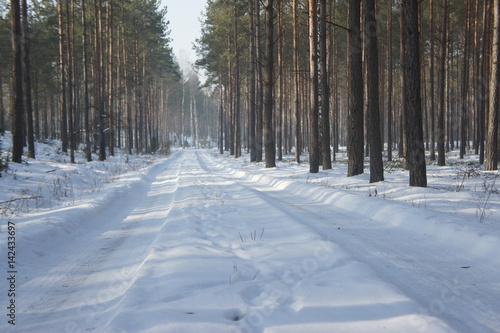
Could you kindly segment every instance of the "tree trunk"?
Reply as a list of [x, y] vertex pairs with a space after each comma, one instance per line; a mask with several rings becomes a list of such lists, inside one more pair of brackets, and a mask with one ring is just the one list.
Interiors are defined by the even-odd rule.
[[360, 0], [349, 0], [349, 40], [348, 44], [349, 50], [349, 70], [348, 79], [349, 87], [348, 142], [348, 176], [355, 176], [363, 173], [364, 147], [363, 99], [363, 82], [362, 59], [362, 49], [360, 17]]
[[107, 92], [108, 96], [108, 103], [107, 107], [109, 115], [109, 155], [114, 157], [114, 142], [115, 138], [114, 113], [114, 87], [115, 83], [114, 68], [114, 42], [115, 38], [114, 31], [114, 24], [113, 20], [114, 16], [114, 7], [113, 0], [108, 0], [108, 48], [109, 46], [108, 55], [108, 77], [107, 84], [108, 88]]
[[446, 164], [445, 159], [445, 111], [446, 107], [445, 100], [446, 102], [445, 95], [446, 59], [447, 41], [448, 0], [443, 0], [442, 4], [443, 8], [441, 29], [440, 62], [439, 67], [438, 90], [439, 108], [438, 106], [437, 125], [436, 134], [437, 138], [438, 158], [438, 165], [443, 166]]
[[264, 118], [263, 120], [264, 112], [264, 90], [263, 65], [261, 47], [261, 30], [260, 7], [260, 0], [255, 0], [255, 6], [256, 34], [256, 48], [257, 60], [256, 64], [257, 68], [256, 70], [258, 78], [257, 83], [256, 90], [256, 162], [262, 162], [263, 148], [264, 145], [263, 140]]
[[235, 100], [234, 107], [234, 154], [235, 158], [239, 158], [241, 155], [241, 139], [240, 108], [240, 57], [239, 52], [238, 33], [237, 10], [235, 1], [234, 12], [234, 52], [235, 56], [234, 63], [235, 72], [234, 83], [234, 96]]
[[256, 154], [256, 73], [255, 68], [256, 56], [256, 52], [255, 9], [255, 0], [249, 0], [249, 13], [250, 17], [249, 21], [250, 29], [249, 58], [249, 96], [248, 100], [249, 106], [249, 128], [250, 150], [250, 158], [251, 162], [255, 162], [257, 157]]
[[70, 153], [70, 163], [75, 163], [75, 156], [74, 152], [75, 146], [74, 123], [74, 109], [75, 101], [74, 103], [73, 76], [73, 65], [72, 60], [73, 42], [71, 34], [71, 24], [73, 24], [73, 20], [70, 17], [70, 3], [66, 2], [66, 12], [67, 22], [66, 26], [67, 46], [67, 52], [65, 53], [67, 57], [66, 61], [68, 77], [67, 79], [68, 107], [68, 134]]
[[483, 5], [483, 27], [482, 34], [483, 38], [482, 45], [482, 57], [480, 67], [480, 80], [479, 84], [480, 90], [480, 103], [479, 122], [478, 126], [480, 127], [479, 146], [479, 163], [484, 165], [485, 153], [485, 145], [486, 133], [485, 122], [488, 104], [487, 92], [486, 81], [487, 83], [489, 69], [488, 62], [487, 51], [489, 51], [490, 35], [490, 23], [491, 1], [489, 1]]
[[85, 0], [82, 0], [81, 6], [82, 24], [83, 29], [82, 34], [83, 60], [83, 73], [84, 95], [84, 116], [85, 138], [85, 153], [87, 161], [89, 162], [92, 160], [90, 135], [91, 130], [90, 125], [90, 112], [89, 89], [89, 78], [88, 67], [87, 32], [86, 11]]
[[61, 125], [61, 133], [62, 151], [67, 153], [68, 145], [68, 131], [67, 124], [68, 126], [67, 115], [67, 94], [66, 71], [66, 59], [64, 49], [64, 37], [63, 14], [63, 0], [59, 0], [58, 4], [59, 28], [59, 58], [60, 62], [59, 67], [60, 67], [61, 85], [61, 119], [60, 117]]
[[293, 52], [294, 74], [294, 82], [295, 94], [294, 99], [295, 107], [295, 139], [295, 159], [296, 163], [300, 163], [301, 147], [301, 114], [300, 107], [301, 103], [300, 98], [300, 76], [299, 71], [300, 67], [299, 62], [299, 32], [298, 25], [299, 27], [298, 18], [298, 0], [293, 0]]
[[430, 160], [434, 162], [436, 158], [435, 149], [435, 89], [434, 85], [435, 79], [435, 58], [434, 35], [434, 0], [430, 0], [430, 35], [429, 39], [430, 47], [430, 73], [429, 77], [430, 85], [429, 95], [430, 109], [429, 115], [430, 121]]
[[284, 87], [284, 74], [283, 76], [284, 68], [284, 37], [283, 10], [284, 12], [282, 1], [278, 0], [277, 2], [278, 38], [278, 71], [279, 85], [277, 90], [279, 94], [278, 99], [278, 107], [276, 111], [276, 118], [275, 122], [277, 147], [277, 157], [278, 161], [282, 161], [283, 157], [283, 132], [284, 100], [285, 96]]
[[315, 173], [319, 172], [320, 153], [319, 130], [319, 92], [318, 69], [318, 56], [317, 52], [318, 42], [318, 28], [317, 5], [317, 0], [308, 0], [309, 8], [309, 66], [310, 88], [310, 99], [309, 122], [309, 153], [310, 173]]
[[220, 81], [219, 84], [219, 139], [220, 143], [219, 152], [222, 156], [224, 153], [224, 92], [223, 85]]
[[365, 18], [365, 38], [367, 45], [366, 49], [367, 81], [367, 94], [368, 132], [370, 152], [370, 183], [384, 181], [384, 175], [382, 155], [382, 146], [380, 122], [379, 87], [378, 43], [377, 34], [378, 34], [375, 0], [364, 0]]
[[266, 168], [271, 168], [275, 167], [276, 151], [273, 127], [273, 97], [274, 75], [273, 76], [274, 68], [274, 35], [273, 31], [274, 15], [274, 0], [266, 0], [266, 59], [267, 57], [266, 70], [265, 100], [264, 119], [264, 139]]
[[105, 117], [106, 119], [104, 103], [105, 79], [104, 81], [105, 76], [104, 55], [102, 41], [103, 43], [102, 10], [102, 0], [95, 0], [95, 44], [96, 42], [95, 51], [95, 77], [94, 79], [96, 82], [95, 86], [96, 90], [95, 102], [97, 111], [99, 130], [99, 160], [102, 161], [106, 160], [106, 152]]
[[27, 129], [28, 153], [28, 158], [35, 158], [34, 130], [33, 123], [33, 110], [31, 88], [31, 75], [30, 52], [30, 42], [28, 20], [28, 11], [27, 0], [22, 0], [22, 24], [23, 46], [24, 50], [23, 55], [23, 82], [24, 104], [26, 116]]
[[13, 64], [13, 70], [11, 86], [11, 111], [12, 133], [12, 162], [17, 163], [22, 163], [23, 145], [23, 115], [24, 111], [23, 98], [23, 85], [22, 62], [22, 38], [21, 15], [21, 10], [19, 0], [10, 0], [11, 10], [12, 38]]
[[327, 7], [327, 0], [320, 0], [320, 42], [319, 40], [320, 54], [321, 80], [321, 110], [322, 132], [321, 138], [322, 162], [323, 170], [332, 169], [330, 142], [330, 89], [328, 80], [329, 76], [328, 77], [327, 50], [327, 18], [328, 14]]
[[393, 15], [392, 4], [392, 0], [388, 0], [388, 13], [387, 36], [387, 56], [388, 76], [387, 78], [388, 82], [387, 93], [388, 97], [387, 104], [387, 149], [388, 161], [392, 161], [393, 131], [393, 106], [392, 102], [393, 96], [393, 57], [392, 42], [393, 40], [392, 35]]
[[425, 152], [423, 138], [422, 115], [421, 90], [421, 78], [418, 15], [418, 0], [401, 0], [403, 25], [402, 36], [404, 55], [404, 62], [403, 75], [405, 83], [404, 97], [406, 114], [405, 118], [405, 122], [407, 138], [407, 160], [410, 177], [409, 186], [427, 187]]
[[461, 140], [460, 149], [460, 159], [463, 159], [466, 152], [466, 148], [468, 144], [467, 141], [468, 116], [468, 109], [469, 83], [469, 56], [470, 32], [471, 28], [470, 24], [471, 18], [471, 5], [470, 0], [466, 0], [466, 18], [464, 44], [464, 52], [463, 67], [462, 76], [463, 74], [462, 83], [461, 108], [461, 115], [460, 142]]
[[499, 69], [500, 53], [499, 47], [500, 39], [500, 0], [494, 0], [493, 10], [494, 20], [492, 48], [491, 74], [489, 90], [489, 111], [487, 137], [485, 168], [488, 171], [498, 170], [498, 125], [499, 117], [498, 113], [499, 101], [499, 90], [500, 68]]

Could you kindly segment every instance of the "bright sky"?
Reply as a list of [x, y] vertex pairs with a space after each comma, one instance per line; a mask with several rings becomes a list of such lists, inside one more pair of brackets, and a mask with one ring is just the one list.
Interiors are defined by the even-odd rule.
[[171, 45], [177, 58], [181, 64], [185, 62], [187, 57], [190, 63], [194, 63], [196, 59], [196, 53], [192, 48], [192, 44], [200, 35], [200, 23], [201, 13], [204, 12], [206, 4], [206, 0], [161, 0], [162, 7], [167, 6], [167, 19], [170, 23], [169, 28], [171, 32], [170, 35], [172, 41]]

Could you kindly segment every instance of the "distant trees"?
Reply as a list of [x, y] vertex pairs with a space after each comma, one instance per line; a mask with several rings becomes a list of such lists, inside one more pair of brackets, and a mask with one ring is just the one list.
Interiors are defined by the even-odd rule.
[[[426, 156], [444, 166], [448, 150], [459, 148], [461, 158], [474, 151], [488, 170], [498, 166], [497, 68], [497, 13], [494, 0], [443, 0], [419, 1], [371, 0], [327, 1], [319, 0], [208, 0], [201, 35], [196, 44], [199, 57], [197, 65], [205, 69], [211, 96], [189, 75], [183, 76], [169, 46], [167, 12], [159, 8], [156, 0], [115, 1], [111, 0], [39, 0], [20, 13], [19, 37], [12, 24], [17, 4], [28, 5], [30, 1], [14, 1], [9, 8], [0, 7], [0, 129], [11, 127], [16, 135], [16, 159], [31, 139], [59, 139], [72, 160], [82, 143], [88, 161], [95, 153], [102, 161], [118, 147], [131, 152], [151, 152], [167, 146], [170, 141], [182, 145], [208, 137], [219, 142], [219, 150], [239, 157], [243, 149], [249, 151], [252, 163], [264, 161], [272, 168], [283, 155], [294, 154], [297, 163], [307, 152], [311, 172], [331, 168], [332, 152], [347, 147], [349, 177], [362, 174], [369, 155], [370, 182], [383, 181], [384, 159], [391, 160], [395, 151], [410, 170], [411, 185], [424, 186]], [[23, 90], [22, 100], [17, 100], [14, 75], [9, 89], [10, 74], [16, 73], [16, 58], [10, 55], [20, 45], [21, 82], [32, 81]], [[5, 110], [19, 110], [19, 119], [13, 111], [8, 118]], [[21, 45], [5, 37], [10, 35], [21, 40]]]
[[[71, 162], [75, 162], [75, 153], [83, 143], [86, 159], [90, 161], [95, 153], [101, 161], [114, 154], [114, 147], [127, 149], [129, 153], [152, 152], [166, 148], [172, 142], [182, 144], [190, 137], [194, 142], [195, 130], [206, 138], [217, 135], [213, 129], [218, 121], [211, 116], [213, 106], [207, 93], [198, 86], [189, 90], [188, 104], [181, 104], [183, 95], [181, 71], [169, 45], [167, 11], [159, 8], [159, 0], [114, 1], [110, 0], [42, 0], [34, 2], [23, 0], [12, 0], [9, 7], [0, 2], [0, 130], [11, 126], [13, 137], [13, 162], [21, 162], [23, 147], [27, 145], [28, 158], [35, 158], [35, 140], [61, 139], [61, 151], [68, 153]], [[197, 122], [194, 130], [190, 125], [190, 120], [199, 118], [207, 121]], [[11, 109], [10, 117], [6, 117], [5, 109]], [[13, 79], [9, 89], [8, 83], [11, 72]]]

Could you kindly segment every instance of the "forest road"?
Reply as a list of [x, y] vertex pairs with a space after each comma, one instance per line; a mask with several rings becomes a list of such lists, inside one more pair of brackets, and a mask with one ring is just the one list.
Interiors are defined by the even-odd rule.
[[[371, 332], [500, 332], [500, 286], [497, 268], [488, 260], [471, 262], [475, 248], [459, 249], [426, 232], [412, 232], [393, 223], [391, 213], [373, 220], [359, 207], [339, 207], [330, 201], [336, 190], [313, 185], [275, 179], [265, 170], [260, 174], [235, 169], [224, 159], [202, 150], [182, 150], [151, 170], [133, 190], [121, 194], [103, 208], [79, 209], [79, 217], [84, 225], [71, 230], [44, 235], [46, 243], [31, 253], [23, 253], [24, 275], [19, 285], [18, 332], [298, 332], [308, 328], [318, 332], [362, 332], [369, 328]], [[401, 205], [375, 198], [388, 207]], [[2, 321], [0, 328], [2, 332], [13, 330]], [[70, 209], [58, 215], [73, 217]]]

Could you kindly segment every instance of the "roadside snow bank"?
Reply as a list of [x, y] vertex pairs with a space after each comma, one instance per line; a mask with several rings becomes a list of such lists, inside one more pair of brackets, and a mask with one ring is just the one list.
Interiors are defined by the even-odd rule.
[[[245, 161], [242, 167], [242, 162], [219, 157], [220, 163], [215, 167], [246, 181], [260, 183], [272, 187], [278, 191], [306, 196], [314, 201], [327, 203], [345, 212], [351, 212], [365, 216], [368, 223], [377, 223], [387, 228], [401, 228], [426, 238], [431, 238], [471, 257], [471, 261], [478, 259], [489, 261], [493, 264], [500, 264], [500, 226], [472, 221], [466, 216], [455, 215], [435, 209], [431, 198], [423, 204], [413, 205], [400, 201], [396, 194], [392, 194], [392, 199], [384, 198], [380, 194], [377, 198], [369, 192], [369, 198], [365, 191], [360, 193], [324, 185], [313, 181], [315, 176], [308, 174], [305, 167], [292, 163], [284, 164], [283, 168], [266, 169], [259, 165], [248, 166]], [[427, 192], [433, 194], [436, 190], [432, 188], [413, 188], [406, 185], [401, 191], [406, 196], [410, 195], [425, 197]], [[338, 176], [339, 171], [324, 171], [315, 177], [324, 179], [329, 177]], [[388, 174], [389, 182], [365, 185], [373, 187], [374, 194], [378, 185], [383, 189], [387, 183], [394, 182]], [[440, 200], [451, 201], [445, 192], [440, 193]], [[457, 179], [450, 176], [448, 188], [451, 188]], [[454, 193], [448, 195], [452, 197]]]

